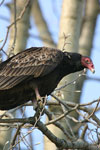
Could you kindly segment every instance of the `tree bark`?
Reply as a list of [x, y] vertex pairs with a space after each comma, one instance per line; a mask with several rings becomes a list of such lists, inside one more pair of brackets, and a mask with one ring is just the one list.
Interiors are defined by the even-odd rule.
[[[63, 9], [61, 18], [61, 22], [60, 31], [58, 47], [60, 48], [63, 47], [64, 42], [64, 38], [63, 33], [67, 36], [69, 33], [70, 35], [70, 37], [66, 40], [69, 42], [71, 42], [71, 44], [66, 44], [65, 46], [65, 50], [71, 52], [78, 52], [79, 44], [80, 31], [81, 27], [82, 19], [83, 12], [84, 2], [83, 0], [74, 0], [76, 1], [67, 0], [67, 1], [65, 0], [66, 4], [63, 3], [63, 8], [61, 9]], [[64, 97], [65, 100], [68, 101], [74, 102], [77, 103], [77, 99], [74, 98], [75, 94], [75, 84], [72, 84], [68, 86], [62, 90]], [[61, 83], [60, 86], [66, 82], [67, 80], [67, 84], [68, 83], [75, 79], [77, 75], [77, 73], [73, 73], [75, 74], [71, 74], [71, 75], [64, 78]], [[72, 124], [74, 123], [68, 119], [68, 121], [71, 127], [74, 128], [72, 127], [76, 124]], [[76, 117], [77, 116], [75, 112], [73, 112], [72, 115], [74, 117]]]
[[[66, 44], [64, 48], [67, 51], [74, 52], [78, 52], [79, 43], [79, 39], [81, 26], [82, 19], [83, 5], [83, 0], [67, 0], [63, 0], [62, 9], [60, 24], [59, 40], [58, 44], [58, 48], [61, 49], [63, 48], [64, 42], [64, 34], [66, 37], [69, 33], [70, 35], [70, 36], [67, 40], [67, 42], [71, 42], [71, 44]], [[64, 99], [68, 101], [74, 101], [74, 98], [73, 98], [75, 86], [73, 85], [64, 89], [64, 91], [62, 91], [64, 96]], [[50, 125], [49, 128], [56, 136], [64, 139], [65, 138], [64, 134], [55, 127], [56, 126]], [[56, 150], [56, 146], [53, 144], [47, 139], [47, 145], [45, 142], [45, 150], [48, 150], [50, 148], [54, 150]], [[70, 75], [70, 77], [64, 78], [64, 80], [58, 85], [60, 86], [66, 82], [66, 79], [68, 83], [69, 82], [75, 78], [75, 73], [74, 75]], [[59, 115], [59, 108], [56, 109], [56, 110], [52, 108], [53, 109], [49, 109], [54, 112], [55, 115], [56, 111]], [[61, 123], [64, 127], [65, 129], [66, 127], [66, 122], [64, 119]], [[67, 91], [71, 91], [71, 93], [69, 92], [65, 92]]]
[[39, 32], [40, 39], [42, 40], [44, 46], [48, 46], [52, 45], [52, 47], [56, 47], [56, 45], [53, 40], [51, 34], [49, 30], [46, 22], [42, 14], [42, 12], [40, 8], [40, 6], [38, 0], [34, 0], [33, 3], [32, 11], [32, 15], [34, 18], [36, 26]]
[[[15, 35], [15, 29], [14, 24], [10, 31], [10, 36], [8, 53], [10, 54], [13, 49], [14, 54], [15, 54], [25, 49], [28, 36], [29, 22], [30, 14], [31, 6], [31, 2], [33, 1], [30, 1], [30, 5], [29, 6], [25, 11], [23, 18], [22, 17], [20, 21], [16, 23], [17, 25], [17, 32]], [[6, 126], [5, 128], [0, 127], [0, 150], [7, 149], [8, 149], [10, 144], [11, 138], [12, 129], [7, 130]], [[16, 11], [16, 17], [18, 17], [20, 13], [23, 9], [26, 2], [26, 0], [20, 1], [21, 0], [17, 0]], [[10, 21], [11, 23], [14, 22], [14, 4], [12, 3], [10, 4], [8, 4], [8, 6], [11, 12], [11, 17]], [[4, 112], [5, 111], [0, 111], [0, 114], [1, 116]], [[16, 37], [15, 44], [14, 46], [13, 44], [14, 40]], [[15, 116], [15, 112], [14, 114], [11, 115], [14, 116]], [[13, 46], [15, 47], [12, 47]]]
[[[83, 8], [83, 4], [84, 4], [83, 0], [74, 0], [76, 1], [70, 0], [65, 0], [63, 1], [62, 14], [60, 24], [60, 30], [59, 39], [58, 48], [62, 49], [62, 48], [64, 44], [64, 33], [67, 37], [68, 34], [70, 34], [70, 38], [69, 36], [66, 42], [71, 42], [71, 44], [66, 44], [65, 46], [65, 50], [71, 52], [78, 52], [79, 45], [79, 41], [81, 25], [82, 20]], [[76, 86], [72, 85], [64, 89], [65, 92], [63, 92], [64, 95], [64, 99], [71, 101], [74, 101], [75, 102], [73, 98], [75, 87]], [[75, 77], [75, 73], [74, 75], [70, 75], [70, 77], [65, 78], [62, 83], [63, 83], [64, 85], [65, 81], [69, 82], [73, 80]]]
[[[83, 23], [80, 37], [79, 44], [79, 53], [80, 53], [85, 56], [90, 56], [92, 47], [93, 40], [94, 34], [96, 23], [97, 16], [99, 12], [99, 0], [87, 0], [86, 2], [85, 15], [83, 19]], [[82, 76], [77, 82], [75, 85], [75, 90], [78, 91], [82, 91], [83, 83], [86, 77], [84, 76]], [[81, 93], [77, 92], [79, 93], [76, 93], [74, 98], [77, 100], [78, 103], [80, 100]]]
[[[16, 54], [21, 51], [25, 49], [27, 41], [28, 35], [29, 37], [28, 30], [30, 26], [30, 22], [29, 24], [30, 18], [30, 14], [32, 2], [32, 0], [30, 0], [29, 5], [27, 8], [25, 8], [24, 14], [21, 19], [17, 22], [16, 21], [17, 26], [17, 30], [16, 41], [14, 49], [14, 54]], [[28, 1], [24, 0], [22, 1], [18, 0], [16, 2], [17, 5], [16, 18], [19, 17], [19, 16], [24, 8], [25, 7], [25, 3]], [[9, 49], [8, 53], [10, 53], [11, 48], [14, 38], [15, 34], [14, 36], [14, 26], [11, 28], [10, 37]], [[14, 16], [15, 15], [11, 12], [11, 21], [13, 20]], [[11, 5], [9, 6], [11, 10], [12, 12], [13, 10], [13, 6]]]

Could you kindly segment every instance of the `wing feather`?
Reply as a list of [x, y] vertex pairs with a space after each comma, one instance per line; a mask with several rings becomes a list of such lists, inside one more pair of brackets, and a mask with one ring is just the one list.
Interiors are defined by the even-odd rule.
[[6, 61], [1, 64], [0, 67], [0, 89], [7, 89], [11, 88], [16, 85], [18, 84], [27, 78], [29, 77], [27, 76], [33, 76], [35, 78], [41, 77], [46, 75], [54, 70], [57, 65], [62, 61], [63, 57], [63, 53], [59, 50], [54, 49], [45, 47], [41, 47], [37, 48], [38, 47], [33, 47], [31, 48], [19, 53], [16, 55], [10, 58]]
[[2, 80], [0, 80], [0, 90], [3, 90], [11, 88], [15, 86], [16, 84], [17, 82], [17, 84], [21, 82], [21, 81], [25, 79], [23, 76], [18, 76], [20, 77], [1, 77]]

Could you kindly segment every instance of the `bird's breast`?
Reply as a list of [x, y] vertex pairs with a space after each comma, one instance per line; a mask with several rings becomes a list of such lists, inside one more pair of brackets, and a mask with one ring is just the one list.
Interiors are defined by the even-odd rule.
[[[48, 95], [52, 93], [53, 91], [57, 86], [60, 80], [59, 75], [60, 74], [55, 73], [57, 74], [53, 73], [51, 74], [50, 74], [46, 76], [42, 77], [38, 79], [37, 78], [37, 83], [36, 83], [40, 94], [42, 96]], [[36, 82], [36, 80], [34, 81]]]

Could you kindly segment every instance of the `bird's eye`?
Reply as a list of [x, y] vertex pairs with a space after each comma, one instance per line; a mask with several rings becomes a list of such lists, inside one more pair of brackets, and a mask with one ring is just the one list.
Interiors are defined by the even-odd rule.
[[87, 60], [84, 61], [88, 64], [89, 64], [89, 61]]

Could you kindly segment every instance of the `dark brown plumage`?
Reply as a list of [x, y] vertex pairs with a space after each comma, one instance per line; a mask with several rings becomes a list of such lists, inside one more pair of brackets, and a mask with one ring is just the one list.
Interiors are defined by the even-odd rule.
[[50, 94], [56, 87], [60, 81], [64, 76], [74, 72], [79, 71], [85, 68], [89, 68], [92, 72], [94, 71], [94, 67], [92, 61], [87, 57], [81, 56], [80, 54], [74, 53], [62, 52], [62, 51], [51, 48], [43, 47], [33, 47], [31, 48], [19, 53], [0, 64], [0, 109], [2, 110], [6, 110], [11, 109], [25, 103], [26, 101], [37, 99], [38, 96], [45, 96]]

